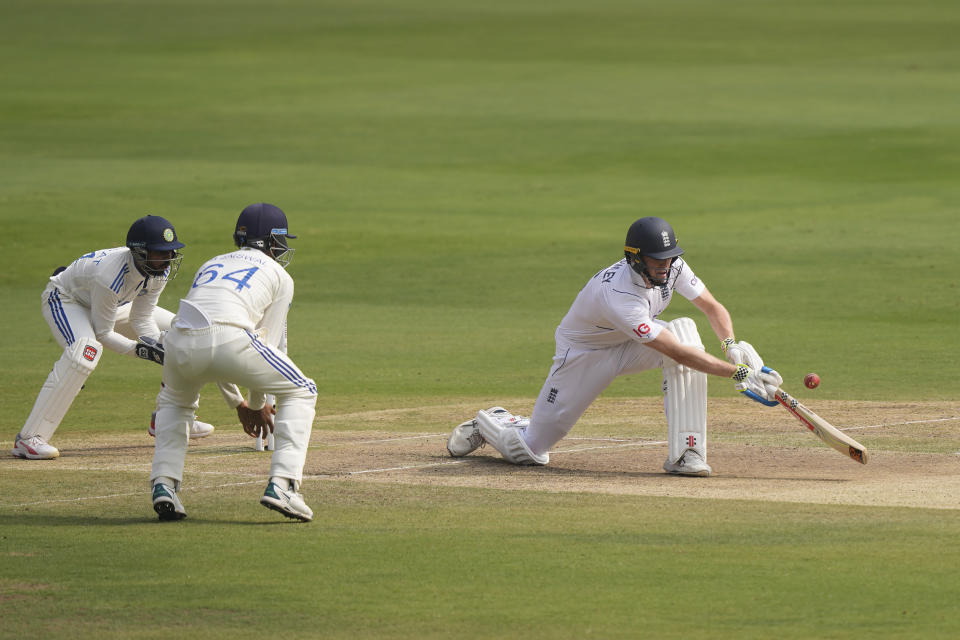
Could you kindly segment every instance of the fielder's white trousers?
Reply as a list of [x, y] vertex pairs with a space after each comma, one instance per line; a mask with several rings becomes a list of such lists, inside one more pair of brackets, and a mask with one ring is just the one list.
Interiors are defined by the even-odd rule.
[[[582, 415], [593, 402], [618, 376], [627, 375], [662, 367], [664, 358], [659, 352], [638, 342], [632, 341], [602, 349], [588, 349], [567, 342], [561, 338], [558, 331], [556, 338], [556, 350], [551, 370], [540, 391], [528, 425], [521, 436], [534, 454], [541, 455], [546, 453], [558, 442], [567, 435]], [[662, 326], [666, 326], [665, 322], [653, 320]]]
[[169, 329], [164, 341], [165, 361], [163, 369], [163, 388], [157, 398], [158, 411], [155, 422], [156, 442], [150, 482], [159, 477], [169, 477], [181, 483], [190, 427], [193, 422], [201, 388], [208, 382], [227, 381], [275, 396], [277, 405], [275, 420], [275, 449], [272, 456], [270, 475], [301, 482], [315, 411], [317, 392], [315, 383], [304, 375], [286, 355], [260, 341], [256, 335], [238, 327], [216, 324], [202, 329]]
[[[63, 296], [53, 283], [49, 283], [41, 297], [41, 312], [58, 344], [65, 349], [84, 338], [96, 340], [90, 309]], [[79, 391], [82, 381], [70, 386], [58, 379], [55, 370], [51, 370], [36, 399], [31, 412], [20, 431], [20, 435], [25, 438], [38, 435], [49, 442]], [[128, 338], [136, 340], [137, 336], [129, 321], [130, 304], [118, 307], [114, 330]], [[160, 307], [155, 307], [153, 317], [161, 332], [169, 328], [174, 314]], [[59, 409], [51, 410], [53, 405], [62, 405]], [[99, 358], [91, 366], [96, 367]]]

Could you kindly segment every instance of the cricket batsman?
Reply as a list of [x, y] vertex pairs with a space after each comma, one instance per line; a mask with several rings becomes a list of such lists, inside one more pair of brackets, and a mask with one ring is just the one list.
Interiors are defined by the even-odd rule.
[[[163, 379], [155, 422], [156, 438], [151, 476], [153, 507], [160, 520], [181, 520], [187, 515], [177, 493], [181, 487], [190, 425], [194, 419], [200, 390], [208, 382], [226, 381], [250, 388], [250, 400], [241, 402], [242, 396], [234, 386], [239, 412], [245, 431], [252, 436], [276, 435], [267, 487], [259, 503], [292, 519], [308, 522], [314, 517], [299, 491], [317, 400], [316, 383], [305, 376], [285, 353], [287, 313], [294, 294], [294, 281], [285, 269], [295, 251], [289, 247], [287, 218], [283, 211], [272, 204], [258, 203], [245, 207], [238, 218], [234, 233], [235, 251], [214, 257], [200, 267], [162, 345]], [[268, 394], [276, 399], [276, 417], [265, 400]]]
[[[31, 412], [15, 439], [12, 455], [31, 460], [56, 459], [60, 453], [50, 441], [86, 380], [99, 363], [104, 348], [129, 356], [150, 359], [150, 345], [169, 327], [173, 314], [156, 305], [166, 284], [176, 276], [182, 259], [180, 251], [185, 245], [179, 241], [173, 225], [163, 217], [149, 215], [136, 220], [128, 230], [125, 246], [93, 251], [82, 256], [68, 266], [57, 268], [41, 296], [42, 314], [57, 342], [64, 350], [41, 388]], [[214, 429], [211, 425], [197, 421], [190, 424], [192, 438], [208, 436]]]
[[[447, 447], [452, 457], [467, 455], [486, 442], [513, 464], [547, 465], [551, 448], [567, 435], [588, 407], [616, 377], [658, 368], [663, 372], [664, 407], [668, 429], [668, 455], [663, 467], [666, 472], [686, 476], [709, 476], [712, 470], [707, 462], [706, 429], [707, 374], [733, 378], [735, 389], [763, 404], [775, 406], [774, 393], [782, 381], [777, 372], [764, 366], [762, 360], [750, 343], [735, 341], [731, 317], [684, 260], [672, 226], [660, 217], [646, 217], [636, 220], [627, 232], [623, 259], [596, 273], [580, 292], [555, 332], [556, 348], [552, 366], [529, 419], [512, 414], [501, 406], [479, 411], [476, 417], [457, 426], [449, 437]], [[660, 320], [675, 291], [692, 302], [707, 318], [728, 361], [706, 354], [694, 320], [685, 317], [668, 322]]]

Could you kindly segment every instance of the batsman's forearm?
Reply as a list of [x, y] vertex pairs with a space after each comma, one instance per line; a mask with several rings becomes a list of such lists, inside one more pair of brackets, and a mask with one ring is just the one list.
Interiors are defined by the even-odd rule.
[[711, 327], [719, 340], [735, 336], [731, 316], [724, 306], [718, 302], [707, 316], [710, 323]]
[[699, 310], [705, 314], [714, 332], [721, 341], [729, 337], [734, 337], [734, 331], [731, 317], [724, 305], [717, 300], [706, 288], [700, 296], [691, 301]]
[[691, 348], [684, 348], [682, 351], [673, 356], [673, 359], [679, 363], [705, 373], [729, 378], [735, 373], [737, 368], [735, 365], [719, 359], [699, 349]]

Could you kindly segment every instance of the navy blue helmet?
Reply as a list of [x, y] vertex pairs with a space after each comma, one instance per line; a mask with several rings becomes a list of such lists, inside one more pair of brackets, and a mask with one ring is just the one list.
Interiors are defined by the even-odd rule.
[[654, 286], [663, 286], [667, 281], [653, 278], [642, 258], [644, 255], [658, 260], [669, 259], [673, 261], [685, 252], [677, 244], [676, 236], [673, 228], [668, 222], [658, 217], [645, 217], [637, 220], [630, 226], [626, 238], [624, 252], [627, 261], [634, 271], [643, 276]]
[[[174, 278], [182, 260], [182, 254], [178, 251], [185, 246], [178, 238], [172, 223], [160, 216], [147, 215], [135, 221], [128, 230], [126, 244], [133, 256], [137, 269], [146, 276], [163, 277], [169, 280]], [[152, 252], [153, 256], [148, 255]]]
[[288, 233], [287, 219], [285, 213], [277, 206], [266, 203], [256, 203], [245, 207], [238, 218], [234, 235], [235, 244], [239, 247], [251, 247], [262, 251], [271, 257], [282, 266], [286, 267], [292, 259], [295, 250], [288, 247], [287, 239], [297, 238]]

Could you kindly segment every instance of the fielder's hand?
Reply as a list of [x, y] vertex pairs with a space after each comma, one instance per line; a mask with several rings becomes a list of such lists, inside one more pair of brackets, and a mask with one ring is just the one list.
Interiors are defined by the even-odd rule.
[[732, 377], [735, 381], [735, 389], [751, 399], [767, 406], [776, 406], [775, 394], [782, 382], [782, 378], [778, 372], [765, 366], [757, 370], [751, 369], [747, 364], [737, 364], [737, 370]]
[[273, 415], [277, 412], [273, 406], [265, 405], [261, 410], [254, 410], [249, 407], [245, 400], [237, 407], [237, 413], [242, 426], [245, 433], [252, 437], [260, 437], [265, 438], [268, 434], [274, 432], [274, 420]]
[[163, 345], [155, 339], [145, 336], [140, 336], [137, 340], [137, 344], [135, 348], [135, 353], [137, 357], [155, 362], [163, 366], [165, 353]]

